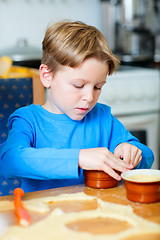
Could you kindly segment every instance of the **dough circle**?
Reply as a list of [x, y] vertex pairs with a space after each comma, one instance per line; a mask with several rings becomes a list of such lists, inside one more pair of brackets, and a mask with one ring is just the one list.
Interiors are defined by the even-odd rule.
[[[102, 240], [106, 239], [111, 240], [121, 240], [126, 238], [130, 236], [137, 236], [145, 234], [160, 234], [160, 224], [154, 223], [146, 220], [134, 214], [133, 209], [129, 206], [127, 206], [105, 202], [97, 198], [93, 197], [81, 192], [82, 193], [68, 194], [63, 194], [56, 196], [34, 199], [29, 200], [23, 202], [26, 208], [30, 210], [42, 213], [50, 211], [49, 206], [49, 202], [74, 201], [84, 200], [84, 201], [97, 199], [98, 206], [97, 209], [77, 212], [64, 213], [59, 207], [49, 213], [46, 218], [27, 227], [13, 226], [8, 227], [8, 231], [4, 235], [0, 237], [0, 240], [25, 240], [32, 239], [45, 240], [43, 239], [52, 240], [60, 240], [64, 239], [77, 240]], [[79, 232], [69, 229], [67, 225], [75, 221], [84, 220], [82, 219], [100, 218], [111, 218], [117, 219], [121, 221], [126, 221], [132, 226], [126, 230], [113, 234], [93, 234], [86, 232]], [[4, 203], [5, 203], [5, 211], [7, 208], [7, 203], [8, 203], [8, 208], [11, 209], [12, 202], [8, 202], [5, 201], [0, 203], [0, 209], [4, 208]]]

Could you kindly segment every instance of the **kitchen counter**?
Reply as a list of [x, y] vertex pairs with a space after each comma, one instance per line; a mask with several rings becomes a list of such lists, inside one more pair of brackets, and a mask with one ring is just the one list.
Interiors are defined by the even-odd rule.
[[[83, 192], [88, 195], [97, 197], [102, 200], [108, 202], [121, 204], [130, 206], [134, 209], [134, 213], [139, 216], [147, 220], [160, 224], [160, 202], [151, 204], [143, 204], [131, 202], [126, 198], [126, 192], [123, 181], [117, 187], [108, 189], [94, 189], [86, 187], [83, 185], [79, 185], [68, 187], [59, 188], [29, 193], [24, 194], [23, 199], [24, 200], [34, 199], [37, 198], [51, 196], [55, 196], [60, 194], [69, 193], [74, 193]], [[59, 207], [65, 212], [77, 212], [87, 210], [96, 209], [97, 205], [96, 201], [92, 201], [92, 203], [89, 201], [80, 201], [76, 202], [73, 201], [69, 202], [57, 202], [53, 204], [51, 208], [52, 210], [57, 207]], [[6, 212], [0, 212], [0, 216], [5, 215], [8, 220], [10, 225], [16, 225], [16, 219], [13, 211], [8, 211]], [[160, 239], [160, 234], [147, 234], [143, 236], [137, 237], [136, 236], [136, 240], [156, 240]], [[87, 227], [81, 222], [82, 226], [79, 225], [78, 227], [73, 224], [72, 229], [79, 229], [79, 231], [85, 231], [85, 226], [87, 229], [87, 231], [91, 232], [94, 225], [94, 223], [87, 223]], [[47, 216], [44, 214], [39, 215], [32, 212], [30, 212], [32, 223], [39, 221]], [[13, 201], [14, 197], [12, 196], [5, 196], [0, 198], [0, 202], [2, 200], [9, 200]], [[134, 237], [129, 237], [124, 240], [131, 240], [135, 239], [135, 235]], [[100, 222], [102, 230], [106, 226], [102, 226]], [[107, 233], [107, 229], [105, 229], [105, 233]], [[113, 225], [113, 232], [114, 230], [114, 223]], [[96, 229], [98, 230], [98, 226]]]

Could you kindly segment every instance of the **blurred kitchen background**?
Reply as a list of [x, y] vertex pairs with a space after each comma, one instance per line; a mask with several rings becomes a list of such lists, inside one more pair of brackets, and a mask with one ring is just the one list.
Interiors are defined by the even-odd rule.
[[111, 1], [102, 0], [102, 29], [106, 37], [113, 52], [115, 52], [121, 59], [123, 64], [129, 64], [141, 66], [152, 65], [157, 65], [160, 61], [160, 1], [158, 0], [109, 0]]
[[95, 26], [101, 30], [101, 2], [98, 0], [0, 0], [0, 27], [1, 31], [0, 36], [0, 55], [7, 52], [9, 54], [15, 55], [14, 60], [18, 62], [20, 58], [17, 53], [24, 55], [29, 55], [29, 51], [31, 56], [24, 56], [24, 59], [30, 58], [35, 60], [40, 58], [41, 48], [41, 43], [46, 29], [49, 24], [54, 22], [58, 20], [64, 19], [81, 20], [87, 23]]
[[[110, 46], [112, 51], [116, 53], [121, 59], [124, 64], [140, 65], [154, 62], [159, 64], [160, 60], [160, 0], [0, 0], [0, 51], [0, 55], [6, 53], [14, 55], [15, 61], [20, 61], [20, 56], [16, 53], [29, 55], [29, 51], [33, 58], [37, 59], [41, 53], [41, 44], [46, 28], [49, 24], [61, 19], [81, 20], [98, 28], [103, 32]], [[27, 60], [27, 56], [23, 57]]]
[[0, 56], [6, 55], [12, 58], [15, 65], [30, 67], [39, 68], [41, 56], [41, 44], [47, 25], [61, 19], [80, 20], [88, 24], [93, 25], [103, 32], [112, 50], [121, 60], [121, 65], [116, 74], [108, 78], [108, 83], [103, 90], [99, 101], [107, 104], [112, 107], [112, 113], [123, 122], [128, 129], [144, 143], [148, 145], [153, 150], [155, 157], [155, 162], [152, 168], [160, 168], [160, 154], [160, 0], [0, 0]]

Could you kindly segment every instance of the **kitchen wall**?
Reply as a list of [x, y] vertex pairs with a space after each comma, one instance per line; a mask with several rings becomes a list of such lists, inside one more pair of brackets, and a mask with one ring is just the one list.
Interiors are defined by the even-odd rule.
[[46, 28], [49, 23], [52, 22], [63, 19], [79, 20], [83, 21], [88, 24], [94, 25], [101, 30], [101, 5], [100, 0], [0, 0], [0, 51], [3, 49], [14, 46], [19, 39], [27, 39], [29, 44], [37, 47], [41, 48], [41, 44], [44, 34]]

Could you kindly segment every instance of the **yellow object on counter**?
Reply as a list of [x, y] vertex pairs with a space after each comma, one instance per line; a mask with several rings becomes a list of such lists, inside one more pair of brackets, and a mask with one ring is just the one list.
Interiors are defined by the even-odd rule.
[[25, 67], [13, 66], [9, 69], [11, 70], [8, 72], [7, 78], [25, 78], [32, 77], [34, 75], [39, 75], [39, 71], [37, 69], [33, 69]]
[[2, 56], [0, 59], [0, 78], [25, 78], [32, 77], [34, 75], [39, 75], [39, 71], [37, 69], [27, 68], [28, 67], [14, 66], [12, 65], [13, 63], [12, 59], [6, 56]]
[[12, 59], [6, 56], [2, 56], [0, 59], [0, 78], [7, 78], [7, 76], [13, 63]]

